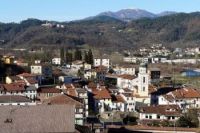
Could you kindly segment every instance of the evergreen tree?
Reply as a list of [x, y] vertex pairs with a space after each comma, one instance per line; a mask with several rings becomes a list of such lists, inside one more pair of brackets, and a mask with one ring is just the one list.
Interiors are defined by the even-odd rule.
[[62, 47], [60, 48], [60, 52], [61, 64], [63, 64], [64, 63], [65, 53], [64, 47]]
[[88, 54], [85, 50], [84, 55], [84, 60], [87, 64], [88, 62]]
[[72, 53], [67, 51], [66, 54], [66, 62], [71, 64], [72, 60], [73, 62], [73, 57]]
[[80, 50], [78, 49], [76, 49], [74, 55], [74, 59], [77, 60], [82, 60], [82, 54]]
[[88, 53], [87, 57], [88, 55], [88, 59], [87, 63], [89, 64], [93, 64], [93, 54], [91, 49], [89, 49]]

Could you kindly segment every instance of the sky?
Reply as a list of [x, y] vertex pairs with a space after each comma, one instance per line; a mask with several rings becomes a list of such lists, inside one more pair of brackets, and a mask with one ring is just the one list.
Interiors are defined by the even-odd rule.
[[28, 18], [35, 18], [44, 20], [67, 21], [81, 19], [91, 16], [93, 16], [105, 11], [117, 11], [122, 9], [137, 8], [146, 10], [155, 13], [159, 13], [165, 11], [190, 12], [200, 11], [200, 0], [0, 0], [0, 22], [19, 22]]

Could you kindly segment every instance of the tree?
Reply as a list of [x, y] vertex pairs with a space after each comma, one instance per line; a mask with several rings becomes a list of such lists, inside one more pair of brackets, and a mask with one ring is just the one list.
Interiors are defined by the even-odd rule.
[[64, 63], [65, 53], [64, 47], [62, 47], [60, 48], [60, 52], [61, 64], [63, 64]]
[[82, 60], [82, 54], [80, 50], [78, 49], [76, 49], [74, 55], [74, 59], [77, 60]]
[[88, 54], [85, 50], [84, 55], [84, 60], [87, 64], [88, 62]]
[[88, 53], [87, 57], [88, 55], [88, 59], [87, 63], [89, 64], [93, 64], [93, 54], [91, 49], [89, 49]]
[[198, 127], [199, 125], [198, 115], [198, 111], [194, 109], [192, 109], [188, 110], [188, 111], [185, 115], [180, 117], [177, 121], [178, 122], [176, 122], [178, 127]]
[[66, 51], [66, 61], [67, 63], [71, 63], [73, 60], [73, 54], [70, 52]]

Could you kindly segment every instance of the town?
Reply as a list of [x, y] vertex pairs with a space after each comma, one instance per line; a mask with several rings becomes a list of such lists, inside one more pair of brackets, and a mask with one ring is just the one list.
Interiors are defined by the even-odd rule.
[[[10, 133], [10, 126], [20, 132], [39, 132], [42, 130], [46, 132], [96, 132], [94, 133], [118, 130], [130, 130], [140, 132], [150, 132], [166, 130], [168, 132], [196, 132], [199, 125], [200, 91], [199, 87], [200, 69], [198, 69], [200, 61], [200, 47], [180, 49], [182, 48], [169, 49], [160, 44], [153, 44], [148, 47], [143, 47], [133, 52], [125, 51], [118, 53], [121, 57], [116, 59], [107, 54], [102, 54], [96, 55], [93, 49], [70, 48], [64, 47], [50, 51], [43, 49], [33, 49], [29, 50], [23, 49], [13, 49], [11, 50], [1, 49], [1, 58], [0, 69], [1, 73], [0, 94], [0, 109], [3, 114], [0, 118], [3, 124], [0, 129]], [[58, 130], [55, 125], [60, 125]]]

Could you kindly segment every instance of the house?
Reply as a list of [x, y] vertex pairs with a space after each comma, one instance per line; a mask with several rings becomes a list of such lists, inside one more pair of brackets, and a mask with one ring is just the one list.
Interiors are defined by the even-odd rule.
[[160, 78], [161, 72], [159, 68], [150, 68], [148, 71], [150, 78], [151, 82], [154, 82], [159, 80]]
[[5, 55], [5, 57], [4, 55], [2, 59], [5, 64], [13, 64], [14, 63], [14, 59], [15, 57], [11, 55]]
[[[106, 86], [101, 86], [97, 85], [96, 87], [89, 87], [88, 90], [91, 94], [92, 92], [92, 97], [94, 101], [92, 104], [94, 104], [94, 110], [97, 112], [102, 113], [106, 111], [111, 111], [112, 102], [112, 98], [109, 92], [105, 87]], [[89, 101], [91, 102], [90, 99]]]
[[79, 99], [80, 100], [84, 107], [83, 110], [84, 108], [84, 112], [83, 114], [85, 118], [86, 116], [87, 118], [89, 109], [88, 104], [88, 98], [87, 91], [83, 86], [82, 88], [79, 84], [75, 84], [76, 83], [72, 84], [66, 84], [62, 85], [61, 90], [62, 88], [62, 92], [63, 92], [72, 98], [77, 99], [75, 100]]
[[39, 89], [38, 87], [37, 94], [37, 99], [38, 99], [42, 102], [46, 99], [47, 99], [51, 97], [56, 96], [60, 94], [61, 94], [61, 90], [58, 89], [54, 87], [40, 87]]
[[200, 108], [200, 91], [193, 88], [188, 88], [182, 87], [184, 88], [180, 88], [169, 92], [168, 93], [157, 96], [158, 104], [159, 105], [171, 105], [175, 104], [180, 106], [179, 107], [183, 109], [196, 108]]
[[34, 102], [28, 98], [24, 96], [20, 95], [0, 95], [0, 106], [13, 105], [18, 105], [22, 106], [29, 105], [36, 105], [36, 102]]
[[84, 62], [80, 60], [75, 60], [77, 61], [73, 61], [71, 65], [71, 69], [72, 69], [78, 70], [84, 67]]
[[114, 111], [112, 110], [124, 112], [127, 110], [127, 102], [125, 98], [122, 94], [118, 94], [116, 95], [112, 95], [112, 99], [111, 110]]
[[106, 58], [94, 58], [94, 62], [93, 66], [96, 67], [100, 66], [104, 66], [108, 68], [110, 67], [110, 59]]
[[27, 106], [11, 106], [13, 107], [8, 106], [4, 106], [0, 107], [0, 113], [1, 111], [0, 118], [0, 124], [1, 130], [5, 133], [26, 133], [30, 132], [35, 133], [45, 133], [49, 132], [54, 133], [75, 133], [75, 123], [74, 125], [75, 119], [75, 113], [74, 115], [75, 106], [70, 104], [66, 104], [68, 105], [47, 105]]
[[145, 125], [152, 124], [153, 121], [161, 122], [166, 120], [170, 122], [174, 122], [180, 117], [182, 112], [181, 111], [180, 107], [177, 105], [159, 105], [155, 106], [151, 106], [141, 107], [139, 111], [139, 123], [140, 123]]
[[52, 64], [55, 65], [61, 65], [61, 58], [53, 58], [52, 60]]
[[45, 77], [52, 77], [52, 69], [51, 65], [45, 64], [34, 64], [36, 65], [31, 65], [31, 74], [42, 75]]
[[16, 76], [18, 77], [23, 81], [25, 82], [26, 86], [35, 86], [37, 89], [39, 86], [39, 82], [41, 82], [41, 79], [42, 77], [38, 75], [27, 73], [23, 73]]
[[138, 60], [137, 57], [124, 57], [123, 60], [124, 62], [131, 63], [137, 63]]
[[34, 86], [25, 86], [25, 84], [17, 83], [13, 83], [9, 84], [1, 84], [0, 87], [0, 95], [9, 95], [7, 96], [16, 95], [24, 96], [26, 97], [33, 101], [37, 100], [36, 99], [37, 92], [37, 88]]
[[108, 70], [108, 68], [104, 66], [100, 65], [102, 66], [95, 67], [94, 70], [96, 72], [95, 76], [96, 75], [95, 79], [99, 82], [100, 81], [104, 81], [105, 80], [105, 76]]
[[81, 102], [74, 99], [65, 94], [59, 94], [59, 95], [52, 97], [49, 98], [43, 101], [43, 104], [52, 105], [66, 105], [64, 104], [68, 105], [71, 104], [69, 105], [74, 105], [75, 107], [75, 124], [82, 125], [84, 124], [84, 106]]
[[119, 75], [126, 74], [135, 75], [135, 69], [132, 65], [128, 64], [124, 64], [124, 65], [117, 66], [112, 69], [114, 70], [116, 74], [121, 74]]

